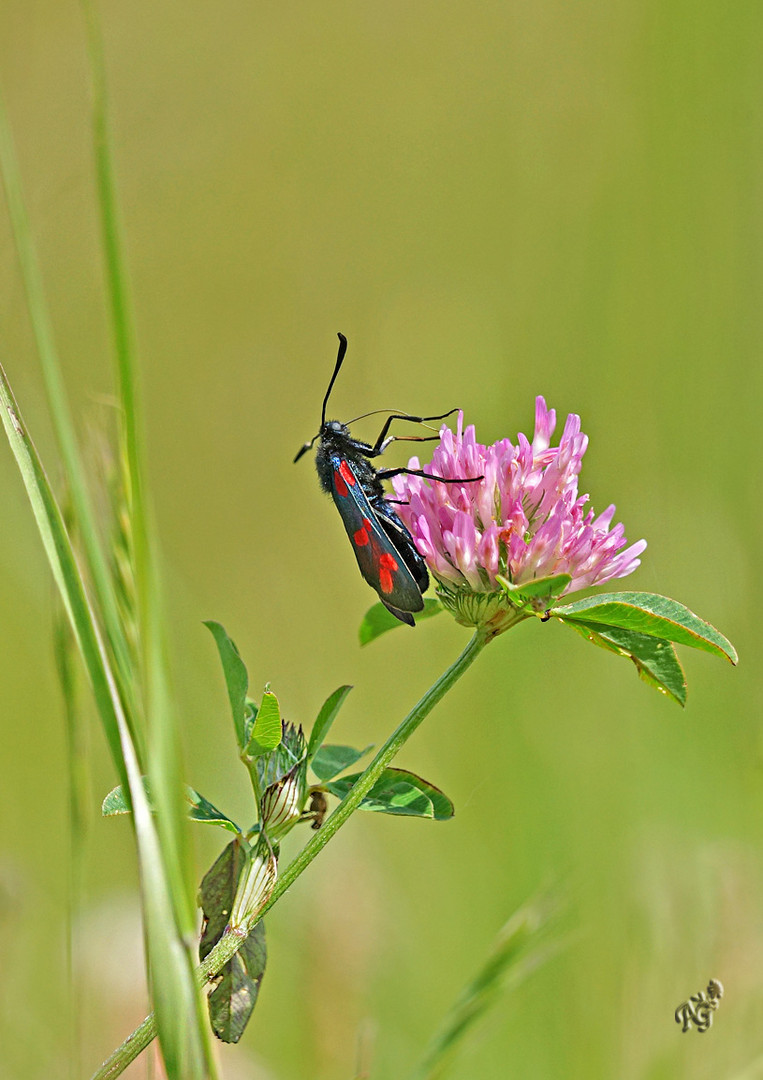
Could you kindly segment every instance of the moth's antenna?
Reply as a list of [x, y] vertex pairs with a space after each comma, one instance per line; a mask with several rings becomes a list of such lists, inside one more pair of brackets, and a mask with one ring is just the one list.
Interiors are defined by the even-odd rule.
[[338, 351], [337, 361], [324, 398], [322, 407], [321, 426], [320, 430], [309, 442], [304, 444], [300, 449], [294, 459], [295, 463], [308, 451], [312, 448], [316, 440], [321, 437], [325, 424], [326, 407], [335, 381], [347, 350], [347, 339], [343, 334], [338, 333], [340, 343]]
[[321, 429], [325, 424], [326, 412], [326, 408], [333, 386], [342, 364], [347, 350], [347, 339], [342, 333], [338, 333], [338, 337], [340, 342], [336, 364], [325, 396], [323, 401], [321, 423]]
[[349, 420], [345, 421], [346, 426], [371, 416], [383, 414], [398, 413], [402, 410], [390, 409], [377, 409], [355, 417]]
[[294, 464], [308, 451], [313, 447], [314, 443], [319, 436], [317, 434], [312, 440], [302, 446], [293, 460]]

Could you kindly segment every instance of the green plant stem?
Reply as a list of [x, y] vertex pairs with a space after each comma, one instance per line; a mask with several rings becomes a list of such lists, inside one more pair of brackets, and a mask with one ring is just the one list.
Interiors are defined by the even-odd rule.
[[254, 802], [259, 816], [260, 811], [260, 801], [262, 797], [261, 787], [256, 766], [256, 761], [249, 757], [244, 749], [240, 755], [241, 760], [246, 768], [249, 775], [254, 797]]
[[[247, 928], [247, 933], [294, 883], [357, 808], [384, 770], [434, 707], [455, 684], [470, 666], [491, 638], [478, 630], [455, 662], [447, 669], [418, 702], [384, 744], [349, 793], [280, 876], [271, 895]], [[91, 1080], [114, 1080], [147, 1047], [156, 1035], [155, 1019], [151, 1014], [112, 1054], [93, 1076]], [[200, 985], [209, 981], [226, 965], [248, 936], [238, 930], [227, 930], [197, 970]]]

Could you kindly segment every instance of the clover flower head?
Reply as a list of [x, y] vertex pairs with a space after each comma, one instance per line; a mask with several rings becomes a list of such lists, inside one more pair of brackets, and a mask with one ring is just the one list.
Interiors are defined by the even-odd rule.
[[[463, 484], [441, 483], [406, 474], [394, 478], [396, 509], [438, 584], [439, 595], [461, 621], [480, 626], [495, 607], [490, 597], [505, 607], [507, 585], [517, 587], [537, 579], [564, 574], [571, 578], [564, 591], [568, 593], [628, 575], [638, 567], [646, 540], [628, 546], [622, 523], [612, 526], [615, 510], [612, 504], [598, 516], [587, 506], [589, 495], [578, 495], [578, 476], [589, 439], [580, 431], [580, 417], [569, 414], [558, 447], [550, 446], [557, 418], [541, 396], [536, 398], [535, 431], [531, 442], [520, 432], [515, 445], [507, 437], [488, 447], [477, 442], [473, 425], [463, 428], [463, 414], [459, 414], [455, 433], [443, 424], [439, 443], [424, 471], [447, 479], [483, 477]], [[410, 469], [422, 469], [418, 458], [411, 458]]]

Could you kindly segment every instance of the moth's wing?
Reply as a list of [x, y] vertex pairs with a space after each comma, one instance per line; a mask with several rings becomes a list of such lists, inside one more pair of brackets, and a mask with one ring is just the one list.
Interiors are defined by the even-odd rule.
[[410, 613], [422, 610], [424, 605], [421, 589], [395, 544], [380, 523], [377, 514], [364, 492], [351, 463], [339, 455], [332, 455], [331, 492], [354, 551], [362, 576], [377, 592], [382, 602], [396, 617], [410, 624], [414, 624]]
[[398, 549], [422, 593], [426, 592], [429, 586], [429, 577], [425, 562], [416, 547], [410, 534], [391, 507], [386, 504], [383, 511], [376, 507], [377, 520], [389, 537], [394, 546]]

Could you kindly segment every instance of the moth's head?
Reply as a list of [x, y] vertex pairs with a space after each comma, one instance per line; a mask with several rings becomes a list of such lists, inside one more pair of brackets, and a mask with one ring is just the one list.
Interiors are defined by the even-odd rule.
[[327, 437], [335, 436], [346, 437], [350, 434], [348, 426], [336, 420], [330, 420], [325, 423], [321, 433], [321, 437]]

